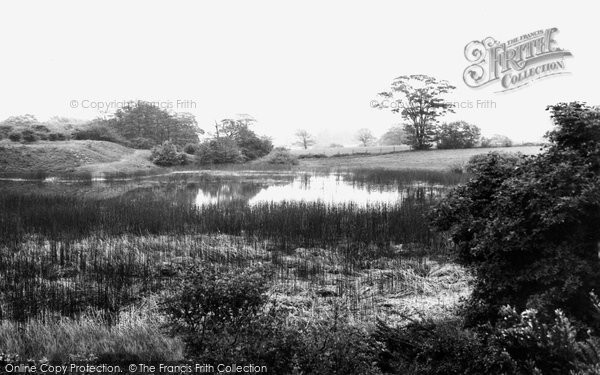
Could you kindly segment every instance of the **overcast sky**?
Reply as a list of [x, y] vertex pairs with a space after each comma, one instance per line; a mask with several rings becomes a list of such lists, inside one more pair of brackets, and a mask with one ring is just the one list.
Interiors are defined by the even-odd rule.
[[[171, 102], [174, 110], [194, 113], [203, 128], [210, 129], [215, 120], [241, 113], [252, 114], [258, 121], [257, 132], [273, 136], [277, 144], [288, 144], [297, 128], [346, 142], [358, 128], [368, 127], [377, 135], [401, 120], [398, 115], [370, 108], [370, 103], [380, 91], [386, 90], [394, 77], [407, 74], [427, 74], [457, 85], [451, 101], [492, 100], [496, 108], [459, 110], [447, 120], [461, 119], [478, 124], [485, 135], [504, 134], [516, 140], [538, 140], [551, 127], [545, 106], [560, 101], [581, 100], [600, 105], [599, 77], [598, 6], [593, 1], [506, 1], [484, 4], [480, 1], [464, 2], [336, 1], [144, 1], [5, 1], [0, 4], [0, 118], [29, 112], [42, 120], [54, 115], [91, 119], [102, 114], [96, 109], [80, 108], [93, 102], [118, 102], [132, 99]], [[550, 77], [513, 92], [497, 93], [499, 85], [476, 89], [468, 88], [461, 77], [468, 64], [463, 54], [466, 43], [490, 36], [505, 41], [536, 30], [557, 27], [560, 31], [555, 37], [559, 47], [572, 51], [573, 57], [565, 60], [569, 75]], [[196, 108], [177, 107], [177, 100], [195, 102]]]

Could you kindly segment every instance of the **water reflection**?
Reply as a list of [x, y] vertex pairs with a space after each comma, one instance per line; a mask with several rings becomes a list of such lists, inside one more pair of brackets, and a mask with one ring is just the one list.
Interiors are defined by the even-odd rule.
[[27, 191], [31, 193], [54, 195], [67, 195], [96, 199], [110, 199], [119, 197], [136, 201], [159, 199], [165, 200], [178, 204], [200, 207], [211, 205], [226, 205], [232, 202], [253, 205], [286, 201], [320, 202], [334, 205], [351, 203], [360, 206], [382, 203], [393, 204], [409, 197], [419, 200], [440, 197], [449, 186], [418, 181], [413, 179], [400, 180], [396, 179], [367, 178], [347, 173], [320, 174], [316, 173], [284, 174], [248, 174], [217, 175], [205, 174], [180, 174], [172, 176], [132, 181], [98, 181], [53, 183], [6, 181], [0, 183], [0, 191]]
[[244, 201], [251, 205], [255, 205], [263, 203], [277, 203], [285, 201], [322, 202], [329, 204], [344, 204], [351, 203], [361, 206], [380, 203], [393, 204], [409, 196], [420, 198], [440, 195], [443, 188], [422, 184], [412, 184], [404, 186], [394, 185], [369, 184], [353, 181], [346, 176], [338, 174], [322, 175], [303, 174], [295, 177], [288, 181], [273, 181], [261, 184], [245, 181], [221, 181], [218, 185], [204, 186], [199, 186], [195, 201], [196, 206], [201, 206], [209, 204], [222, 204], [233, 201]]

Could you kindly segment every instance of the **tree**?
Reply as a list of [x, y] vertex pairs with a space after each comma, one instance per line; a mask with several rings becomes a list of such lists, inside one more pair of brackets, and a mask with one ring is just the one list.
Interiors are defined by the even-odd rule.
[[373, 143], [376, 138], [375, 137], [369, 129], [364, 128], [360, 129], [359, 129], [356, 135], [356, 138], [360, 143], [363, 147], [366, 147]]
[[146, 140], [151, 145], [159, 145], [166, 141], [170, 141], [175, 145], [182, 147], [187, 143], [199, 141], [198, 134], [204, 134], [203, 130], [197, 127], [197, 123], [193, 115], [185, 113], [183, 114], [173, 114], [151, 103], [142, 101], [138, 101], [117, 110], [113, 118], [107, 121], [108, 125], [124, 138], [129, 141], [136, 140], [136, 143], [144, 143], [139, 140], [142, 139]]
[[273, 148], [273, 145], [271, 139], [267, 137], [260, 137], [247, 127], [242, 127], [237, 133], [234, 138], [234, 140], [239, 148], [245, 160], [253, 160], [265, 156], [270, 153]]
[[475, 147], [479, 140], [481, 133], [479, 127], [469, 124], [464, 121], [454, 121], [456, 122], [446, 123], [439, 127], [437, 141], [437, 148], [442, 149], [458, 149]]
[[552, 321], [555, 309], [561, 309], [570, 317], [595, 329], [600, 328], [589, 295], [593, 290], [600, 291], [600, 263], [598, 259], [598, 243], [600, 239], [600, 130], [600, 110], [580, 103], [561, 103], [548, 108], [557, 127], [546, 135], [551, 143], [542, 154], [529, 156], [495, 153], [479, 156], [470, 162], [469, 169], [473, 176], [468, 183], [455, 189], [432, 211], [432, 219], [435, 227], [448, 233], [456, 247], [458, 261], [472, 268], [476, 277], [474, 288], [465, 310], [467, 322], [472, 325], [498, 321], [500, 309], [507, 304], [518, 310], [537, 309], [541, 320]]
[[[227, 118], [215, 123], [214, 142], [210, 141], [206, 145], [205, 150], [209, 150], [209, 154], [214, 156], [212, 163], [219, 162], [246, 161], [253, 160], [265, 156], [270, 153], [273, 148], [272, 142], [269, 137], [260, 137], [249, 127], [257, 121], [254, 117], [247, 114], [238, 114], [238, 119]], [[238, 160], [235, 156], [238, 150], [242, 157]], [[216, 161], [221, 154], [225, 159], [222, 161]]]
[[30, 127], [34, 125], [41, 124], [34, 115], [28, 114], [24, 114], [26, 115], [12, 116], [3, 121], [0, 124], [4, 126], [18, 127], [22, 128], [25, 127]]
[[306, 149], [311, 146], [313, 146], [316, 142], [311, 134], [306, 130], [302, 129], [298, 129], [295, 134], [295, 136], [298, 140], [293, 144], [303, 147], [305, 149]]
[[397, 77], [392, 83], [390, 91], [378, 93], [385, 100], [375, 106], [379, 108], [390, 108], [392, 112], [399, 113], [408, 123], [403, 127], [407, 134], [406, 143], [410, 145], [415, 149], [429, 149], [435, 140], [437, 119], [448, 112], [454, 112], [451, 104], [441, 97], [456, 88], [445, 81], [441, 81], [426, 75], [411, 75]]
[[382, 145], [398, 145], [406, 143], [406, 133], [402, 126], [395, 126], [388, 129], [380, 138], [379, 143]]

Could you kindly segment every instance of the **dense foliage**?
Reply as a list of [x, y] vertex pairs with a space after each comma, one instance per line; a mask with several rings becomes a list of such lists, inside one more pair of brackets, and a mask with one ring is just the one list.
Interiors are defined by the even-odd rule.
[[269, 164], [292, 165], [298, 164], [298, 158], [290, 153], [288, 149], [280, 147], [273, 149], [273, 151], [268, 155], [266, 159]]
[[269, 272], [261, 268], [250, 268], [240, 271], [193, 266], [181, 279], [173, 294], [164, 300], [164, 309], [169, 318], [169, 325], [174, 333], [182, 336], [186, 343], [189, 357], [204, 363], [250, 363], [267, 366], [269, 372], [280, 374], [360, 374], [371, 375], [380, 373], [375, 361], [377, 344], [363, 329], [349, 325], [347, 319], [336, 312], [330, 321], [321, 320], [294, 322], [276, 302], [270, 302], [267, 296]]
[[127, 105], [117, 111], [112, 119], [105, 121], [107, 125], [127, 141], [129, 146], [141, 148], [147, 148], [169, 141], [175, 145], [182, 147], [189, 142], [198, 140], [198, 134], [204, 133], [197, 125], [196, 121], [193, 115], [189, 114], [174, 114], [152, 103], [141, 101], [131, 104]]
[[443, 96], [456, 88], [447, 82], [425, 75], [398, 76], [392, 83], [390, 91], [379, 93], [384, 100], [374, 107], [388, 109], [395, 113], [399, 113], [406, 122], [403, 129], [406, 134], [405, 142], [415, 149], [421, 150], [432, 148], [436, 133], [436, 125], [438, 118], [449, 112], [453, 112], [452, 104], [446, 101]]
[[477, 324], [498, 321], [501, 306], [510, 305], [520, 311], [536, 308], [542, 321], [552, 318], [557, 307], [563, 309], [568, 316], [597, 328], [599, 327], [588, 294], [600, 286], [600, 263], [598, 259], [598, 244], [600, 237], [600, 110], [578, 103], [562, 104], [549, 107], [557, 127], [546, 135], [551, 143], [543, 154], [527, 157], [490, 153], [487, 157], [474, 160], [469, 167], [474, 177], [467, 184], [456, 189], [432, 211], [434, 223], [439, 229], [448, 231], [456, 247], [459, 262], [473, 268], [477, 278], [472, 295], [465, 310], [468, 323]]
[[238, 163], [244, 160], [241, 152], [234, 139], [226, 138], [218, 138], [214, 139], [208, 140], [199, 144], [195, 151], [196, 160], [200, 165], [213, 164]]
[[449, 123], [445, 123], [440, 126], [438, 130], [437, 141], [437, 149], [453, 149], [470, 148], [474, 147], [478, 144], [480, 136], [480, 129], [475, 125], [470, 124], [464, 121], [457, 121]]
[[169, 141], [166, 141], [162, 144], [154, 147], [151, 152], [150, 160], [155, 164], [161, 166], [171, 166], [182, 165], [186, 163], [187, 161], [186, 155], [177, 151], [177, 147]]

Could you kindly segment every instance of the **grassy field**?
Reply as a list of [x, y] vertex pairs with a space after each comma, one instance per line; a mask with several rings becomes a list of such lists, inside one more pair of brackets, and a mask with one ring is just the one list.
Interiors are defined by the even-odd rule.
[[462, 166], [473, 156], [479, 154], [485, 154], [493, 151], [515, 153], [519, 152], [525, 154], [536, 154], [540, 152], [540, 146], [527, 146], [523, 147], [482, 148], [447, 150], [409, 151], [378, 155], [354, 155], [338, 157], [316, 158], [308, 158], [300, 159], [297, 168], [301, 170], [309, 170], [322, 168], [339, 169], [381, 169], [398, 170], [415, 169], [438, 170], [447, 170], [456, 166]]
[[[0, 175], [9, 176], [21, 174], [33, 175], [37, 173], [49, 175], [56, 174], [77, 174], [101, 177], [106, 174], [144, 174], [165, 173], [171, 170], [158, 167], [148, 160], [149, 150], [136, 150], [113, 143], [101, 141], [72, 141], [40, 141], [29, 144], [0, 141]], [[536, 146], [501, 148], [484, 148], [447, 150], [409, 151], [405, 146], [382, 146], [382, 147], [297, 150], [292, 152], [297, 155], [319, 154], [324, 156], [315, 158], [309, 157], [301, 158], [298, 165], [290, 169], [297, 171], [309, 171], [327, 169], [345, 169], [430, 170], [444, 171], [464, 165], [474, 155], [487, 153], [491, 151], [536, 154], [540, 152], [540, 147]], [[261, 160], [257, 160], [250, 163], [234, 166], [236, 170], [253, 169], [277, 169]], [[199, 169], [194, 164], [182, 169]]]
[[366, 153], [371, 154], [377, 154], [397, 152], [410, 150], [409, 145], [396, 145], [394, 146], [379, 146], [357, 147], [313, 147], [309, 149], [294, 149], [290, 151], [293, 154], [298, 156], [305, 155], [313, 155], [315, 154], [329, 156], [351, 154], [362, 154]]

